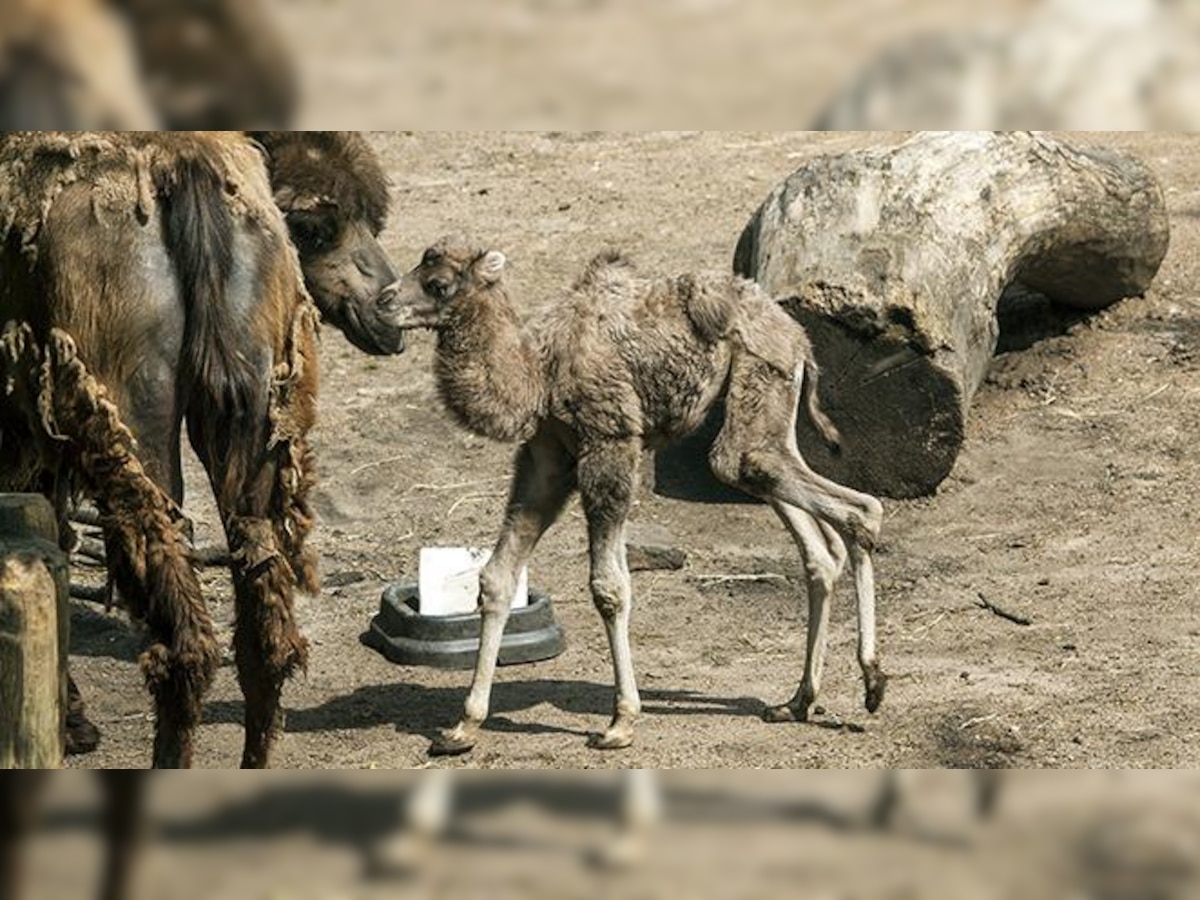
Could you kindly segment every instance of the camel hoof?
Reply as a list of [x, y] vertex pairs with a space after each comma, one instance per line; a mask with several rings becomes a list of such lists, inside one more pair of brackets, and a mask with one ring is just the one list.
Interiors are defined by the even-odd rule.
[[428, 750], [428, 755], [432, 757], [447, 757], [460, 756], [471, 752], [476, 745], [474, 740], [451, 731], [444, 732], [433, 739]]
[[807, 708], [801, 708], [793, 707], [790, 703], [768, 707], [762, 712], [762, 721], [773, 724], [784, 723], [800, 723], [808, 721]]
[[866, 680], [865, 705], [868, 712], [874, 713], [881, 707], [885, 694], [888, 680], [888, 676], [876, 666], [868, 675]]
[[633, 743], [633, 737], [631, 733], [609, 731], [602, 734], [592, 734], [588, 740], [588, 746], [593, 749], [606, 750], [617, 750], [629, 748]]

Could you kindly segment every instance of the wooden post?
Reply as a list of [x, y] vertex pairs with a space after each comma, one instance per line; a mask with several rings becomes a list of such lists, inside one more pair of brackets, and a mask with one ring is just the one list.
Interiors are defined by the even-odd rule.
[[57, 524], [53, 508], [43, 496], [31, 494], [0, 494], [0, 769], [60, 768], [63, 763], [69, 621], [68, 588], [68, 562], [57, 543]]

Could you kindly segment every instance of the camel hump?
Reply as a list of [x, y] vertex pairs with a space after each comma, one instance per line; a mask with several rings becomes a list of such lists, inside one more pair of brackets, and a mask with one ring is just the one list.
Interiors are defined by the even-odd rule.
[[609, 249], [595, 255], [588, 263], [583, 272], [574, 284], [574, 291], [587, 290], [610, 287], [619, 282], [627, 281], [633, 274], [635, 267], [631, 259], [615, 249]]
[[739, 278], [685, 274], [674, 279], [675, 292], [698, 335], [706, 342], [713, 343], [729, 339], [736, 329], [743, 314], [745, 285], [752, 284]]

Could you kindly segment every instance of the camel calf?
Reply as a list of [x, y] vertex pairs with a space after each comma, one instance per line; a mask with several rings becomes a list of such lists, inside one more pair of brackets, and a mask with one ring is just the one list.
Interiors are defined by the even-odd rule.
[[810, 612], [804, 677], [792, 699], [763, 713], [768, 722], [805, 721], [820, 689], [831, 592], [848, 560], [853, 572], [858, 602], [859, 654], [868, 711], [878, 709], [887, 682], [876, 658], [874, 577], [871, 551], [882, 523], [882, 506], [877, 499], [841, 486], [813, 472], [798, 453], [795, 430], [800, 407], [827, 442], [837, 445], [837, 431], [817, 405], [816, 369], [806, 332], [754, 283], [731, 275], [644, 278], [617, 254], [596, 256], [568, 296], [541, 311], [523, 328], [503, 286], [504, 254], [448, 237], [426, 250], [420, 262], [380, 303], [380, 318], [402, 329], [429, 328], [437, 333], [435, 369], [442, 400], [463, 426], [487, 438], [521, 442], [504, 523], [492, 557], [481, 573], [482, 634], [477, 666], [461, 722], [433, 743], [434, 755], [470, 752], [487, 715], [498, 652], [521, 568], [575, 491], [580, 492], [589, 532], [592, 596], [606, 627], [614, 665], [616, 696], [611, 724], [591, 743], [602, 750], [629, 747], [640, 708], [629, 638], [632, 593], [623, 532], [634, 499], [637, 466], [644, 447], [657, 447], [696, 428], [723, 394], [726, 420], [710, 454], [714, 471], [722, 480], [770, 503], [797, 544], [806, 572]]

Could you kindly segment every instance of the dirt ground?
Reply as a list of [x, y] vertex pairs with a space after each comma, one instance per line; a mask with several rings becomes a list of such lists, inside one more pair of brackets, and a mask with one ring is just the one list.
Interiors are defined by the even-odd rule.
[[[1191, 443], [1200, 426], [1195, 398], [1200, 389], [1200, 138], [1162, 134], [1077, 135], [1136, 153], [1158, 171], [1173, 217], [1172, 247], [1152, 290], [1024, 351], [999, 356], [973, 406], [964, 453], [935, 497], [890, 503], [877, 561], [880, 653], [893, 678], [885, 706], [873, 717], [862, 710], [850, 588], [843, 583], [835, 600], [821, 717], [810, 725], [767, 725], [758, 718], [764, 703], [786, 700], [799, 680], [804, 641], [803, 584], [794, 547], [768, 508], [745, 504], [696, 504], [642, 492], [633, 518], [667, 526], [690, 556], [683, 571], [635, 573], [634, 651], [646, 709], [632, 750], [607, 754], [587, 749], [584, 739], [608, 720], [611, 672], [603, 630], [588, 598], [585, 530], [576, 504], [543, 541], [531, 564], [531, 584], [551, 594], [570, 646], [557, 660], [501, 670], [485, 739], [470, 758], [436, 764], [486, 768], [1149, 767], [1189, 767], [1200, 763], [1200, 621], [1196, 603], [1199, 473]], [[425, 766], [429, 734], [456, 721], [469, 673], [396, 667], [358, 642], [388, 583], [413, 576], [422, 545], [490, 545], [498, 528], [512, 448], [483, 441], [457, 428], [437, 405], [431, 373], [432, 336], [416, 334], [403, 357], [371, 360], [330, 329], [323, 332], [318, 543], [326, 587], [320, 598], [301, 598], [298, 616], [312, 644], [310, 669], [286, 689], [287, 732], [273, 761], [284, 768], [407, 768]], [[741, 227], [771, 188], [811, 155], [900, 139], [896, 134], [660, 133], [390, 133], [373, 136], [394, 184], [394, 212], [384, 245], [406, 269], [439, 234], [466, 229], [510, 256], [510, 292], [526, 311], [556, 296], [594, 252], [611, 245], [629, 251], [648, 272], [726, 268]], [[141, 766], [149, 759], [152, 724], [135, 659], [139, 643], [122, 618], [75, 609], [75, 673], [106, 740], [78, 766]], [[224, 667], [209, 698], [196, 761], [203, 767], [236, 766], [241, 749], [241, 702], [232, 666]], [[191, 464], [188, 506], [202, 540], [216, 540], [219, 525], [196, 465]], [[233, 612], [227, 577], [210, 569], [204, 580], [226, 640]], [[1033, 621], [1022, 628], [976, 607], [978, 593]], [[712, 577], [763, 574], [761, 581]]]

